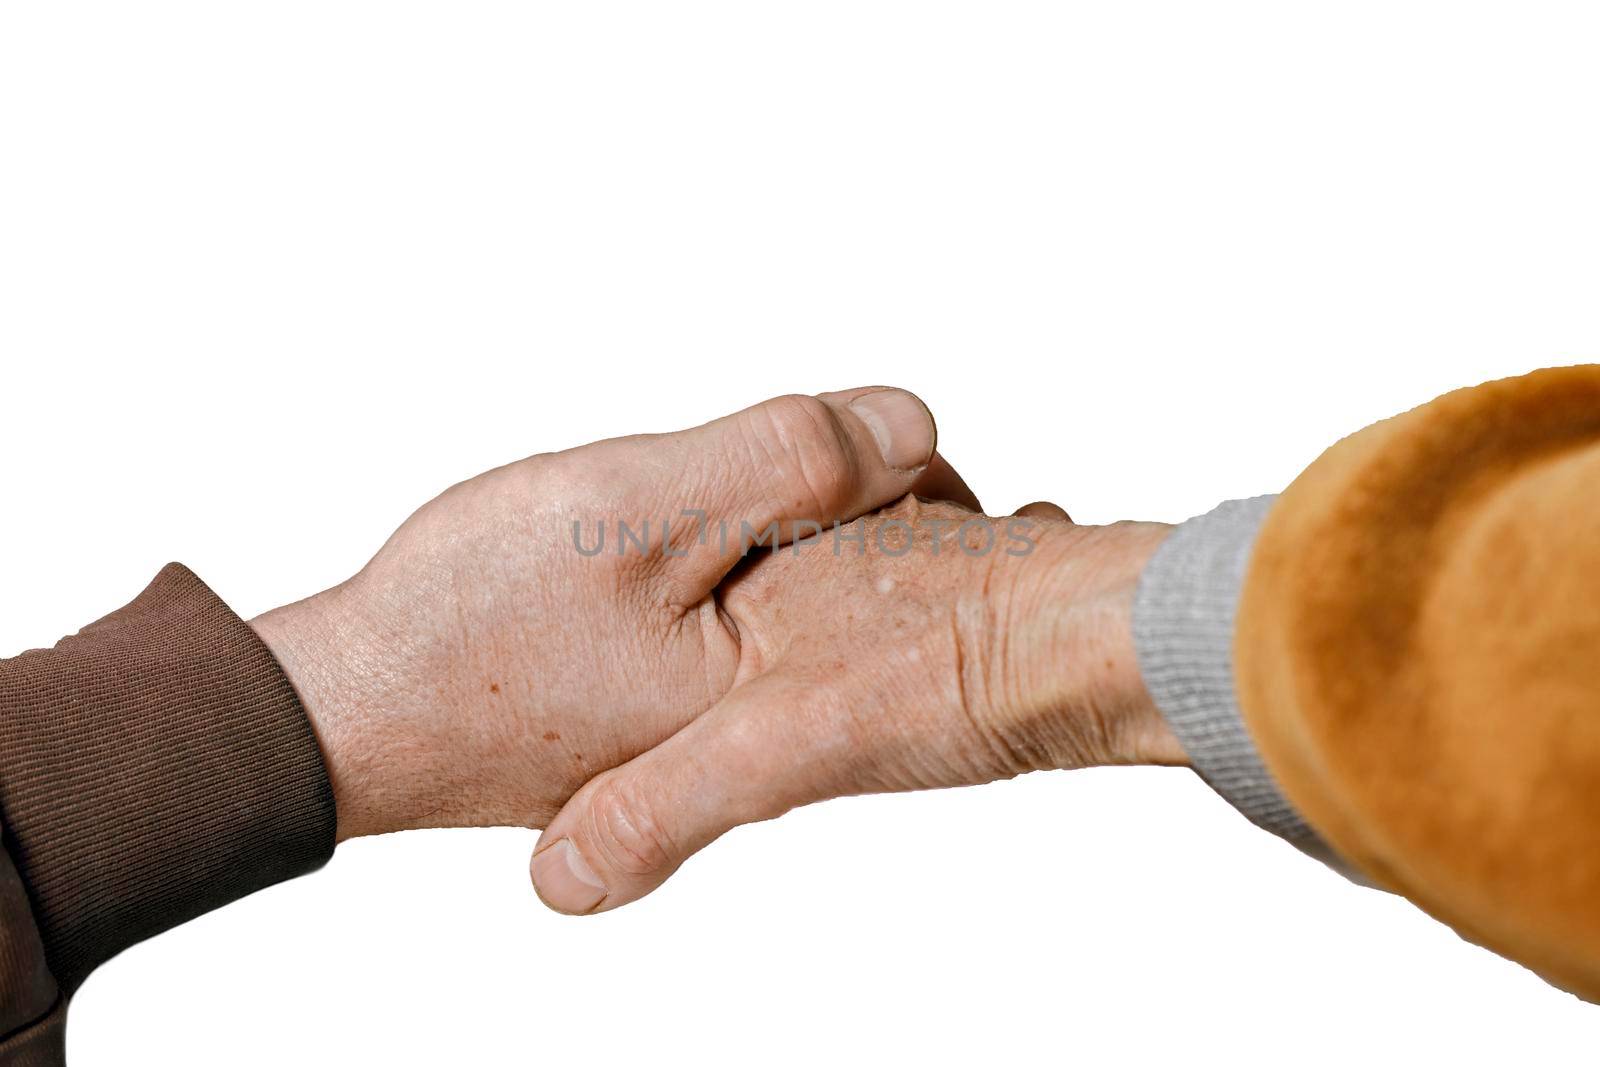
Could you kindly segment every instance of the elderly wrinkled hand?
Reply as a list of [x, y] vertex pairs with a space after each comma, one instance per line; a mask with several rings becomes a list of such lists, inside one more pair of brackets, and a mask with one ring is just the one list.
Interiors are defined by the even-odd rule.
[[962, 507], [907, 497], [885, 511], [775, 553], [757, 552], [719, 591], [737, 658], [732, 690], [670, 739], [585, 785], [544, 832], [532, 863], [532, 877], [543, 899], [557, 910], [578, 913], [606, 910], [637, 899], [668, 878], [686, 858], [738, 824], [776, 817], [795, 806], [843, 795], [983, 783], [1033, 770], [1120, 763], [1182, 763], [1184, 756], [1143, 687], [1134, 658], [1129, 621], [1136, 577], [1168, 530], [1158, 523], [1076, 526], [1054, 505], [1032, 505], [1015, 517], [994, 520]]

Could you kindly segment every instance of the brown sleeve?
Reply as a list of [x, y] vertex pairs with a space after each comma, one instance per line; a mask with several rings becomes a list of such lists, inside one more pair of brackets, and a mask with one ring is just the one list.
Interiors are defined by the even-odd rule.
[[1374, 879], [1407, 896], [1464, 934], [1590, 999], [1600, 998], [1600, 366], [1545, 370], [1453, 393], [1350, 437], [1329, 450], [1277, 500], [1256, 542], [1241, 600], [1234, 650], [1240, 706], [1252, 734], [1289, 799], [1327, 841]]
[[50, 1065], [64, 1062], [64, 1031], [65, 1001], [46, 965], [44, 951], [25, 888], [7, 852], [0, 847], [0, 1066], [17, 1067], [24, 1065]]
[[[93, 968], [125, 947], [266, 886], [324, 864], [334, 845], [335, 819], [332, 794], [314, 733], [288, 680], [256, 634], [186, 568], [172, 563], [132, 603], [55, 645], [0, 662], [0, 815], [15, 885], [0, 864], [0, 991], [12, 1002], [0, 1007], [0, 1054], [37, 1015], [14, 1005], [50, 1006], [56, 986], [69, 997]], [[23, 930], [12, 899], [25, 890], [35, 928]]]

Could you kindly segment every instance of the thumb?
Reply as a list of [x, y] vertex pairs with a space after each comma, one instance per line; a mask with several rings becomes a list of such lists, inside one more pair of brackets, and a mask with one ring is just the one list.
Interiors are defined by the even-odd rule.
[[786, 737], [786, 722], [796, 721], [787, 713], [804, 695], [769, 675], [741, 687], [673, 737], [622, 766], [596, 776], [573, 796], [541, 835], [530, 864], [531, 881], [542, 900], [554, 910], [575, 915], [606, 911], [641, 898], [663, 883], [688, 858], [735, 826], [777, 817], [789, 809], [831, 794], [825, 783], [805, 772], [819, 764], [796, 751], [796, 738]]
[[[906, 495], [934, 465], [936, 429], [931, 411], [915, 394], [896, 388], [870, 387], [812, 396], [786, 395], [652, 443], [682, 475], [674, 487], [692, 504], [683, 517], [699, 515], [704, 523], [679, 524], [683, 560], [667, 569], [675, 603], [696, 604], [743, 558], [751, 540], [772, 548], [819, 533], [835, 520], [848, 521]], [[938, 483], [965, 485], [941, 462], [932, 473]]]

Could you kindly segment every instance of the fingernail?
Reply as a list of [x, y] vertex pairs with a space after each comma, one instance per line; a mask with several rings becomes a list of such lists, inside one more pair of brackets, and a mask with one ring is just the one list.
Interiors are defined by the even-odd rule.
[[910, 393], [896, 389], [885, 389], [862, 395], [850, 402], [849, 406], [871, 430], [885, 464], [899, 470], [912, 470], [925, 466], [931, 459], [935, 446], [933, 417], [920, 400]]
[[532, 864], [533, 881], [540, 895], [551, 907], [559, 911], [575, 914], [587, 913], [601, 903], [608, 894], [608, 889], [569, 840], [564, 839], [535, 855]]

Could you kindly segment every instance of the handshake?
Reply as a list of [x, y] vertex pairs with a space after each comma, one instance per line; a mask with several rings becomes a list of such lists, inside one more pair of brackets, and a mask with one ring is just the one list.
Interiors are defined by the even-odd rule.
[[1184, 763], [1184, 755], [1139, 678], [1130, 623], [1136, 581], [1169, 528], [1151, 522], [1079, 527], [1055, 504], [1032, 504], [1008, 518], [988, 518], [958, 474], [937, 454], [934, 418], [915, 396], [894, 388], [865, 388], [813, 397], [783, 396], [683, 433], [614, 439], [519, 461], [453, 487], [414, 514], [359, 574], [338, 586], [252, 621], [287, 673], [312, 721], [333, 784], [339, 839], [424, 827], [515, 825], [544, 828], [530, 864], [534, 887], [551, 908], [581, 915], [642, 898], [726, 830], [834, 796], [978, 784], [1034, 770], [1125, 763]]
[[1250, 820], [1346, 871], [1403, 894], [1465, 934], [1589, 999], [1600, 998], [1594, 785], [1600, 760], [1595, 580], [1600, 571], [1600, 368], [1573, 366], [1464, 389], [1344, 439], [1277, 496], [1231, 501], [1182, 525], [1079, 526], [1051, 503], [992, 519], [937, 451], [934, 418], [914, 395], [890, 387], [775, 399], [682, 433], [623, 438], [523, 460], [459, 484], [418, 510], [355, 577], [245, 624], [188, 570], [169, 566], [135, 601], [56, 644], [0, 661], [0, 988], [0, 1063], [61, 1052], [67, 1000], [94, 966], [129, 944], [323, 862], [335, 840], [428, 826], [542, 827], [530, 864], [535, 890], [555, 910], [584, 915], [639, 900], [727, 830], [835, 796], [977, 784], [1040, 769], [1135, 763], [1188, 764]]

